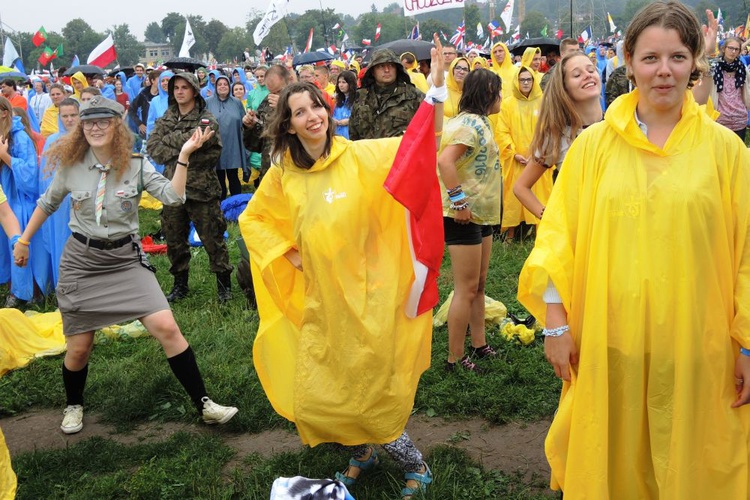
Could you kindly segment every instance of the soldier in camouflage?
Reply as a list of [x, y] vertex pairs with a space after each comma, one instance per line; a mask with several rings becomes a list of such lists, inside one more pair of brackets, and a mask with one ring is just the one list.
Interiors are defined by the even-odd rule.
[[630, 92], [634, 87], [627, 77], [626, 66], [623, 65], [615, 69], [611, 74], [606, 83], [605, 90], [605, 100], [607, 109], [617, 97]]
[[211, 271], [216, 274], [219, 301], [223, 303], [231, 299], [231, 267], [224, 235], [227, 226], [220, 205], [221, 190], [215, 171], [222, 149], [218, 123], [213, 115], [206, 110], [206, 103], [201, 95], [197, 77], [189, 73], [179, 73], [170, 79], [168, 86], [168, 108], [163, 117], [156, 121], [154, 129], [148, 138], [147, 147], [148, 155], [157, 162], [165, 166], [164, 174], [169, 180], [173, 177], [181, 147], [197, 127], [210, 127], [217, 133], [191, 156], [187, 171], [186, 200], [184, 205], [173, 207], [164, 206], [162, 214], [162, 227], [168, 247], [167, 254], [171, 263], [170, 272], [174, 277], [174, 286], [166, 298], [171, 302], [184, 298], [188, 292], [189, 261], [191, 257], [188, 239], [191, 220], [209, 256]]
[[412, 83], [396, 54], [391, 49], [381, 49], [374, 52], [369, 66], [362, 80], [361, 88], [357, 92], [357, 97], [353, 105], [349, 125], [350, 140], [370, 139], [401, 136], [419, 107], [424, 96]]
[[271, 114], [274, 110], [281, 90], [289, 83], [290, 77], [288, 70], [282, 65], [273, 65], [268, 68], [265, 77], [265, 85], [269, 92], [260, 104], [255, 113], [248, 112], [243, 119], [243, 142], [246, 149], [252, 153], [261, 153], [261, 166], [259, 178], [255, 180], [256, 188], [271, 165], [270, 156], [271, 142], [262, 136], [265, 127], [271, 120]]

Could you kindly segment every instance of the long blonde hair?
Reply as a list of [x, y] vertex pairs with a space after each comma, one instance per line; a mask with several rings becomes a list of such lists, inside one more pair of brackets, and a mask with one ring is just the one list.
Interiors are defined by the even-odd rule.
[[[90, 148], [83, 131], [83, 122], [79, 121], [76, 127], [53, 144], [44, 155], [47, 159], [47, 170], [52, 171], [58, 168], [66, 168], [82, 162]], [[133, 138], [123, 120], [113, 117], [111, 126], [116, 127], [111, 146], [112, 154], [111, 163], [112, 169], [117, 172], [117, 180], [121, 179], [123, 175], [129, 168], [132, 155]]]

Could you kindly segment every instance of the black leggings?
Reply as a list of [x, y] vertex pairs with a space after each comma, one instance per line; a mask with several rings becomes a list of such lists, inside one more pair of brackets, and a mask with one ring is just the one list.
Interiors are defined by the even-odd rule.
[[238, 175], [239, 169], [229, 169], [223, 170], [219, 169], [216, 170], [218, 179], [221, 186], [221, 199], [223, 200], [227, 198], [227, 179], [229, 186], [229, 193], [233, 196], [241, 193], [241, 186], [240, 179]]

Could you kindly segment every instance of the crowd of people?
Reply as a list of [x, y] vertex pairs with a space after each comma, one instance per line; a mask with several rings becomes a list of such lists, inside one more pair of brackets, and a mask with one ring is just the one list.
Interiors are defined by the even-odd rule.
[[[163, 347], [172, 370], [207, 423], [225, 423], [239, 411], [210, 400], [192, 352], [169, 308], [189, 294], [189, 230], [193, 223], [216, 274], [218, 303], [230, 303], [232, 268], [224, 236], [227, 225], [219, 202], [247, 190], [254, 194], [238, 223], [250, 257], [260, 320], [252, 358], [273, 409], [295, 423], [305, 444], [333, 443], [352, 457], [336, 478], [350, 488], [379, 462], [377, 443], [404, 469], [403, 499], [427, 490], [434, 475], [405, 430], [420, 377], [430, 364], [437, 272], [446, 247], [453, 281], [444, 369], [483, 373], [482, 359], [498, 356], [485, 335], [485, 288], [494, 240], [507, 245], [533, 236], [534, 246], [519, 277], [518, 299], [543, 326], [545, 355], [563, 384], [560, 402], [545, 445], [554, 487], [570, 498], [747, 498], [750, 493], [750, 326], [747, 303], [750, 284], [750, 155], [744, 141], [750, 113], [747, 42], [729, 35], [717, 41], [717, 22], [708, 11], [705, 26], [680, 2], [654, 2], [635, 14], [622, 40], [582, 48], [575, 39], [562, 39], [559, 50], [544, 54], [534, 46], [515, 56], [504, 43], [495, 43], [487, 54], [442, 45], [436, 35], [429, 60], [378, 48], [365, 57], [290, 68], [284, 62], [210, 71], [149, 70], [138, 64], [129, 79], [123, 71], [109, 79], [76, 73], [67, 81], [35, 82], [27, 93], [13, 80], [3, 80], [0, 101], [0, 222], [10, 244], [0, 246], [0, 282], [10, 284], [6, 308], [41, 299], [55, 290], [68, 347], [61, 371], [68, 400], [61, 431], [74, 434], [83, 428], [83, 394], [95, 329], [138, 317]], [[163, 203], [162, 222], [174, 284], [163, 294], [138, 239], [138, 207], [144, 190]]]

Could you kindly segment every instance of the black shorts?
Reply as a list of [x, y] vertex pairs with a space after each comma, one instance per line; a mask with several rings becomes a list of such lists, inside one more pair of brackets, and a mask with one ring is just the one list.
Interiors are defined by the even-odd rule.
[[461, 224], [456, 223], [452, 217], [444, 217], [444, 225], [445, 241], [446, 245], [477, 245], [482, 243], [483, 238], [492, 235], [492, 226], [488, 225], [480, 225], [475, 223]]

